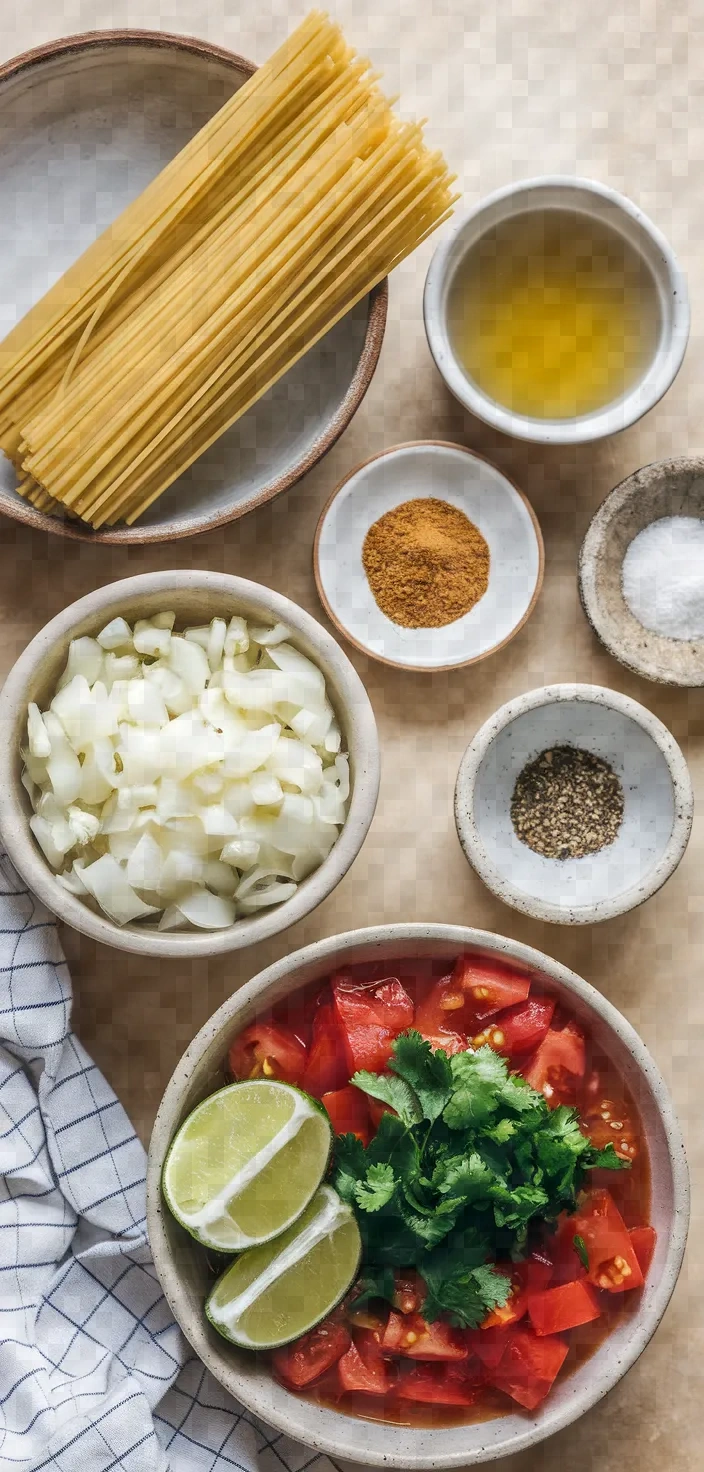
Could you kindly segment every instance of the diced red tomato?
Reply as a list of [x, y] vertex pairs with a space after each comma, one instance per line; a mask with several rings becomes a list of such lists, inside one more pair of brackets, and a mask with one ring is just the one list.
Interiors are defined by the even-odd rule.
[[464, 991], [449, 977], [442, 977], [434, 983], [429, 991], [418, 1003], [414, 1025], [424, 1038], [430, 1041], [438, 1039], [437, 1045], [447, 1047], [447, 1043], [438, 1041], [446, 1035], [451, 1038], [462, 1037], [462, 1050], [466, 1049], [466, 1026], [471, 1014]]
[[341, 1028], [335, 1016], [331, 1000], [318, 1005], [313, 1019], [311, 1039], [302, 1084], [305, 1091], [320, 1099], [324, 1093], [341, 1089], [346, 1083], [348, 1076]]
[[497, 1270], [511, 1277], [513, 1285], [511, 1294], [505, 1305], [496, 1308], [489, 1313], [480, 1326], [481, 1330], [503, 1327], [518, 1321], [527, 1313], [532, 1296], [546, 1288], [552, 1277], [552, 1268], [550, 1264], [542, 1260], [530, 1258], [516, 1265], [497, 1263]]
[[568, 1343], [557, 1336], [540, 1338], [531, 1329], [520, 1326], [509, 1331], [507, 1345], [498, 1366], [490, 1374], [491, 1382], [528, 1410], [535, 1409], [549, 1392], [568, 1353]]
[[479, 1374], [472, 1376], [463, 1372], [466, 1367], [452, 1364], [436, 1365], [429, 1364], [424, 1366], [409, 1366], [403, 1371], [395, 1388], [394, 1394], [401, 1399], [423, 1404], [436, 1404], [458, 1406], [472, 1406], [480, 1395], [482, 1386]]
[[350, 1347], [340, 1359], [337, 1366], [340, 1385], [344, 1391], [353, 1391], [376, 1395], [386, 1394], [390, 1386], [390, 1380], [387, 1365], [381, 1352], [380, 1341], [373, 1331], [358, 1330]]
[[649, 1270], [655, 1250], [657, 1235], [655, 1229], [650, 1226], [629, 1228], [629, 1236], [644, 1279], [645, 1279]]
[[574, 1240], [576, 1233], [574, 1218], [563, 1216], [559, 1221], [557, 1231], [548, 1243], [547, 1250], [553, 1262], [553, 1280], [556, 1285], [570, 1283], [582, 1278], [586, 1278], [587, 1272], [574, 1246]]
[[495, 1369], [498, 1365], [507, 1346], [510, 1333], [509, 1327], [497, 1327], [467, 1331], [465, 1337], [470, 1353], [476, 1355], [484, 1366], [489, 1370]]
[[601, 1149], [611, 1143], [616, 1153], [622, 1158], [631, 1162], [636, 1159], [639, 1152], [639, 1142], [636, 1130], [623, 1101], [614, 1100], [604, 1094], [582, 1107], [581, 1121], [583, 1129], [589, 1136], [595, 1148]]
[[525, 1001], [529, 997], [530, 983], [528, 978], [500, 962], [466, 955], [457, 959], [450, 982], [467, 997], [472, 1013], [480, 1021], [503, 1009]]
[[393, 1308], [403, 1314], [417, 1313], [421, 1307], [427, 1295], [427, 1288], [425, 1283], [418, 1273], [413, 1270], [395, 1273], [395, 1289], [393, 1299]]
[[554, 1287], [532, 1295], [528, 1303], [528, 1314], [536, 1333], [541, 1336], [565, 1332], [600, 1317], [601, 1311], [595, 1291], [585, 1279]]
[[329, 1318], [294, 1342], [273, 1351], [272, 1361], [276, 1374], [286, 1384], [297, 1389], [307, 1385], [329, 1370], [349, 1348], [351, 1343], [350, 1334], [343, 1324], [336, 1318]]
[[498, 1045], [498, 1050], [506, 1053], [511, 1057], [524, 1055], [537, 1049], [548, 1032], [555, 1008], [555, 1001], [547, 997], [529, 996], [527, 1000], [500, 1013], [494, 1020], [494, 1029], [503, 1034], [503, 1041]]
[[562, 1030], [549, 1029], [539, 1047], [522, 1070], [524, 1078], [536, 1090], [543, 1093], [548, 1103], [553, 1107], [565, 1102], [574, 1101], [579, 1083], [585, 1073], [586, 1059], [584, 1035], [576, 1024], [570, 1023]]
[[306, 1063], [306, 1048], [295, 1035], [283, 1026], [275, 1023], [255, 1022], [248, 1027], [234, 1040], [229, 1049], [228, 1060], [230, 1070], [236, 1079], [246, 1079], [254, 1077], [272, 1077], [297, 1085], [302, 1081]]
[[454, 1361], [467, 1359], [469, 1351], [461, 1333], [439, 1320], [431, 1324], [426, 1323], [419, 1313], [402, 1315], [391, 1310], [382, 1342], [382, 1350], [386, 1353], [392, 1353], [413, 1359]]
[[327, 1111], [336, 1134], [352, 1133], [358, 1136], [366, 1147], [369, 1142], [371, 1135], [369, 1115], [365, 1095], [356, 1087], [349, 1085], [339, 1090], [323, 1094], [321, 1101]]
[[573, 1219], [574, 1233], [583, 1239], [589, 1261], [588, 1278], [595, 1286], [611, 1292], [621, 1292], [643, 1286], [643, 1275], [631, 1238], [615, 1202], [607, 1190], [589, 1192]]
[[449, 1056], [466, 1051], [468, 1046], [468, 1041], [466, 1036], [453, 1032], [433, 1034], [422, 1031], [421, 1036], [428, 1042], [433, 1050], [442, 1049]]
[[335, 1014], [342, 1030], [348, 1075], [360, 1069], [381, 1072], [390, 1058], [392, 1042], [398, 1034], [412, 1026], [414, 1017], [413, 1002], [400, 982], [395, 977], [370, 987], [355, 984], [348, 973], [337, 973], [332, 982]]

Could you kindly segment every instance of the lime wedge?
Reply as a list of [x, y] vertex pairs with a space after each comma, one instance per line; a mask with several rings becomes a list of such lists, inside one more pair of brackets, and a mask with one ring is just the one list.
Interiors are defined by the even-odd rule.
[[331, 1187], [322, 1185], [297, 1221], [280, 1238], [243, 1253], [217, 1281], [206, 1303], [206, 1315], [219, 1333], [236, 1344], [253, 1349], [272, 1348], [291, 1341], [314, 1326], [334, 1308], [354, 1281], [361, 1257], [361, 1240], [354, 1214]]
[[332, 1128], [323, 1107], [301, 1091], [280, 1081], [260, 1079], [232, 1084], [207, 1098], [187, 1118], [171, 1144], [163, 1169], [162, 1188], [167, 1204], [178, 1221], [205, 1246], [224, 1251], [237, 1252], [276, 1237], [294, 1222], [313, 1196], [325, 1172], [332, 1144]]

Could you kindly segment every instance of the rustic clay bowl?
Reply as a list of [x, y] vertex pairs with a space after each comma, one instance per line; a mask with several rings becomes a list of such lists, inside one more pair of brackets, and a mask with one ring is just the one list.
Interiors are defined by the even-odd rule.
[[[34, 637], [10, 672], [0, 694], [0, 840], [18, 871], [51, 912], [74, 928], [107, 945], [160, 959], [174, 956], [203, 958], [246, 947], [283, 931], [314, 909], [338, 885], [362, 846], [374, 814], [379, 786], [379, 750], [374, 716], [365, 688], [343, 651], [322, 626], [289, 599], [255, 583], [225, 574], [185, 570], [147, 574], [106, 585], [69, 606]], [[36, 701], [44, 708], [64, 667], [71, 638], [97, 634], [111, 618], [121, 614], [129, 621], [167, 609], [176, 612], [177, 627], [207, 623], [214, 617], [241, 614], [259, 624], [285, 623], [292, 631], [292, 642], [321, 669], [341, 728], [343, 747], [350, 755], [351, 792], [346, 821], [331, 852], [289, 900], [219, 931], [160, 932], [152, 922], [119, 926], [62, 888], [27, 826], [31, 810], [21, 781], [20, 747], [25, 741], [28, 702]]]
[[[630, 1024], [603, 996], [575, 974], [542, 953], [507, 938], [464, 927], [435, 924], [397, 924], [359, 930], [317, 942], [273, 964], [228, 999], [199, 1032], [181, 1060], [165, 1092], [153, 1130], [147, 1171], [147, 1215], [149, 1236], [157, 1273], [175, 1317], [194, 1349], [220, 1383], [248, 1409], [279, 1430], [332, 1457], [412, 1472], [473, 1466], [524, 1450], [574, 1422], [613, 1388], [642, 1353], [660, 1322], [676, 1283], [685, 1246], [689, 1216], [689, 1183], [682, 1139], [665, 1083], [652, 1059]], [[631, 1311], [583, 1365], [558, 1384], [535, 1413], [513, 1413], [481, 1424], [425, 1429], [367, 1422], [298, 1398], [273, 1380], [265, 1360], [226, 1343], [207, 1321], [202, 1307], [211, 1279], [202, 1248], [176, 1223], [161, 1200], [160, 1179], [166, 1151], [177, 1128], [194, 1106], [223, 1083], [228, 1042], [262, 1009], [348, 963], [420, 957], [452, 960], [467, 947], [509, 959], [564, 1002], [589, 1029], [597, 1046], [607, 1054], [635, 1099], [643, 1121], [651, 1166], [652, 1198], [650, 1219], [658, 1234], [656, 1252], [645, 1288]]]
[[[455, 818], [459, 839], [468, 861], [491, 890], [509, 906], [539, 919], [560, 924], [592, 924], [634, 909], [661, 888], [680, 862], [690, 837], [694, 805], [691, 781], [683, 754], [666, 726], [635, 700], [603, 687], [562, 683], [527, 692], [502, 706], [477, 732], [461, 760], [455, 789]], [[579, 859], [558, 860], [539, 855], [517, 837], [509, 814], [515, 782], [525, 765], [544, 750], [557, 745], [569, 745], [586, 750], [607, 761], [621, 780], [625, 802], [623, 820], [615, 841], [598, 852]]]
[[644, 628], [633, 614], [623, 598], [621, 582], [623, 560], [631, 542], [646, 527], [658, 519], [677, 515], [704, 518], [704, 455], [692, 455], [650, 464], [628, 477], [609, 494], [593, 518], [583, 542], [579, 559], [579, 588], [584, 611], [595, 633], [613, 656], [634, 672], [658, 683], [689, 687], [704, 685], [704, 639], [685, 641], [664, 637]]
[[[52, 42], [0, 66], [0, 218], [4, 221], [0, 274], [0, 332], [2, 336], [256, 69], [253, 63], [207, 42], [160, 32], [107, 30]], [[93, 529], [39, 512], [17, 494], [14, 468], [0, 453], [0, 512], [42, 530], [90, 542], [147, 543], [189, 536], [230, 522], [290, 487], [319, 461], [349, 424], [371, 381], [381, 349], [388, 303], [385, 280], [347, 315], [167, 491], [133, 527]]]

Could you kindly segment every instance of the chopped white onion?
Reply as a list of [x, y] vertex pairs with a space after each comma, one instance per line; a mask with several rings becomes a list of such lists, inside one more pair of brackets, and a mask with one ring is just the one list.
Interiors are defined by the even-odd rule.
[[97, 641], [103, 650], [113, 652], [121, 650], [131, 650], [133, 646], [132, 631], [124, 618], [118, 617], [111, 620], [97, 636]]
[[329, 853], [345, 820], [350, 768], [341, 750], [341, 736], [320, 669], [293, 645], [288, 627], [251, 627], [238, 615], [174, 634], [175, 614], [167, 610], [130, 625], [121, 615], [112, 619], [95, 639], [85, 636], [70, 642], [67, 663], [47, 710], [29, 704], [22, 780], [32, 807], [30, 829], [64, 889], [123, 925], [157, 916], [160, 930], [226, 928], [240, 917], [285, 902]]
[[170, 652], [171, 638], [170, 628], [160, 628], [154, 621], [144, 620], [138, 620], [135, 625], [133, 640], [135, 650], [140, 654], [153, 657], [164, 656]]

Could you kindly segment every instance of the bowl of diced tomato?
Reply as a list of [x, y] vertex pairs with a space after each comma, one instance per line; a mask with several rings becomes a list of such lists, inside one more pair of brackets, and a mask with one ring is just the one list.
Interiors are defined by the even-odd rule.
[[[645, 1349], [666, 1310], [682, 1263], [689, 1218], [688, 1174], [680, 1132], [663, 1078], [635, 1031], [605, 997], [565, 967], [534, 949], [495, 935], [456, 926], [409, 924], [360, 930], [315, 943], [274, 964], [233, 995], [202, 1029], [181, 1060], [164, 1095], [151, 1140], [147, 1181], [149, 1234], [158, 1275], [175, 1317], [201, 1359], [227, 1390], [271, 1425], [322, 1452], [370, 1465], [417, 1469], [471, 1466], [527, 1448], [577, 1420], [617, 1384]], [[339, 1303], [305, 1334], [265, 1352], [242, 1349], [219, 1336], [203, 1306], [223, 1266], [170, 1215], [159, 1185], [169, 1145], [192, 1109], [229, 1081], [253, 1078], [279, 1079], [311, 1095], [326, 1111], [335, 1139], [326, 1182], [356, 1214], [363, 1248], [357, 1276]]]

